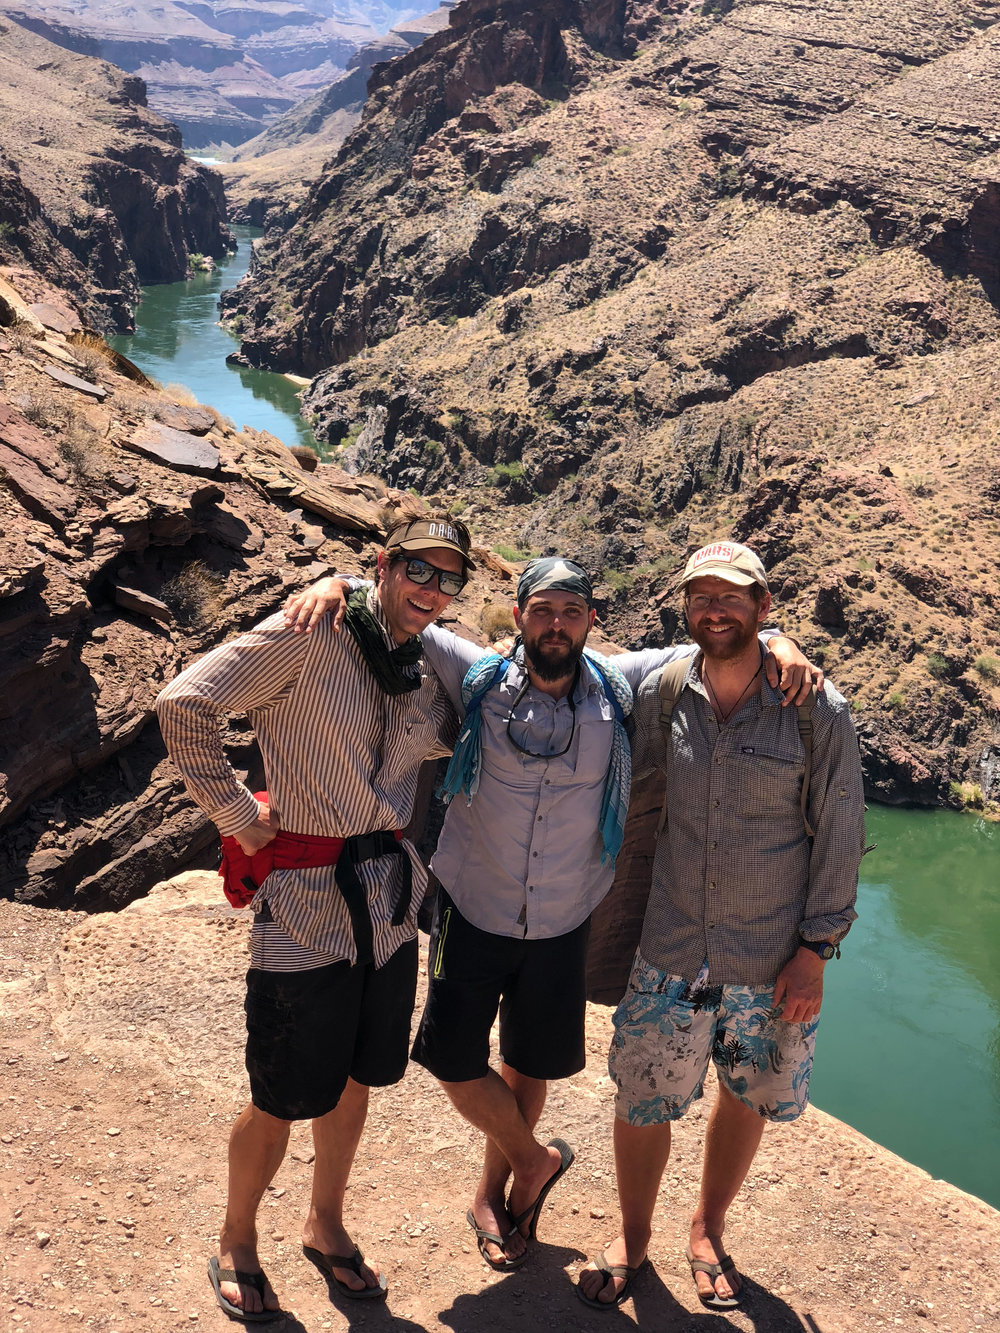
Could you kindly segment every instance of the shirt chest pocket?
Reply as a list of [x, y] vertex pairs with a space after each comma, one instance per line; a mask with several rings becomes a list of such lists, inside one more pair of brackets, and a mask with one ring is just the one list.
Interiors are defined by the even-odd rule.
[[794, 745], [772, 742], [737, 746], [731, 767], [736, 779], [734, 795], [735, 808], [751, 818], [767, 816], [791, 816], [801, 824], [800, 804], [802, 779], [804, 775], [804, 753], [797, 739]]
[[591, 717], [577, 727], [578, 742], [564, 758], [571, 761], [576, 785], [593, 785], [605, 779], [610, 761], [613, 735], [613, 721], [599, 717]]

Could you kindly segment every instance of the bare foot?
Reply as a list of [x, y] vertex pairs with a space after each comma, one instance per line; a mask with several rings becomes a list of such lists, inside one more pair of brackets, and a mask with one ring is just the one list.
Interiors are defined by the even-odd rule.
[[539, 1157], [537, 1166], [529, 1173], [514, 1177], [507, 1204], [510, 1213], [523, 1237], [529, 1237], [533, 1219], [532, 1209], [548, 1183], [554, 1180], [564, 1168], [563, 1158], [559, 1148], [548, 1145], [544, 1148], [545, 1158]]
[[[341, 1257], [352, 1256], [357, 1245], [344, 1228], [322, 1227], [308, 1222], [303, 1230], [302, 1241], [303, 1247], [315, 1249], [325, 1256], [337, 1255]], [[380, 1283], [380, 1271], [377, 1265], [365, 1261], [357, 1273], [353, 1268], [333, 1267], [331, 1271], [336, 1279], [343, 1285], [355, 1291], [359, 1291], [366, 1287], [378, 1287]]]
[[[610, 1275], [599, 1270], [595, 1261], [591, 1260], [579, 1274], [578, 1285], [587, 1298], [601, 1303], [613, 1304], [626, 1283], [627, 1278]], [[646, 1253], [645, 1248], [639, 1253], [629, 1253], [623, 1234], [619, 1236], [606, 1247], [603, 1255], [605, 1263], [610, 1267], [625, 1266], [636, 1269], [644, 1262]]]
[[[722, 1264], [726, 1258], [726, 1251], [721, 1232], [712, 1234], [694, 1223], [690, 1232], [688, 1258], [715, 1265]], [[714, 1296], [724, 1300], [730, 1300], [738, 1295], [741, 1285], [740, 1277], [734, 1268], [715, 1277], [700, 1271], [692, 1272], [700, 1295], [710, 1299]]]
[[483, 1240], [481, 1247], [486, 1258], [494, 1263], [501, 1264], [505, 1261], [511, 1262], [519, 1258], [527, 1248], [525, 1240], [513, 1225], [513, 1220], [502, 1198], [498, 1201], [477, 1195], [471, 1210], [478, 1228], [492, 1233], [503, 1238], [502, 1248], [491, 1241]]
[[[262, 1297], [256, 1287], [227, 1281], [220, 1281], [219, 1290], [224, 1299], [247, 1313], [260, 1313], [264, 1310], [280, 1310], [280, 1304], [269, 1282], [266, 1278]], [[250, 1273], [262, 1272], [255, 1244], [225, 1244], [220, 1241], [219, 1258], [219, 1268]]]

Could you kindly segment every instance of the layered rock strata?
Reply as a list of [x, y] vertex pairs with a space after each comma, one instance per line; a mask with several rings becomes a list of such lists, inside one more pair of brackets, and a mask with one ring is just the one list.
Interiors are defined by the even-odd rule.
[[780, 0], [710, 7], [469, 1], [417, 50], [375, 70], [362, 122], [310, 193], [290, 230], [267, 237], [255, 267], [230, 298], [250, 361], [316, 375], [306, 406], [343, 463], [426, 492], [446, 487], [473, 523], [519, 549], [570, 549], [603, 576], [602, 609], [615, 635], [630, 645], [669, 639], [680, 625], [664, 580], [701, 541], [728, 534], [758, 545], [770, 570], [782, 620], [854, 698], [871, 794], [890, 801], [997, 800], [1000, 751], [996, 586], [1000, 565], [1000, 407], [993, 369], [1000, 349], [998, 6], [994, 0], [810, 6], [809, 12]]

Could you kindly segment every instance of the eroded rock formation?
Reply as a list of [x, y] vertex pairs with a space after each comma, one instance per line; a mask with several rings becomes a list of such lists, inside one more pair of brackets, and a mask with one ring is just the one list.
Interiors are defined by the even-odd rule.
[[105, 331], [132, 327], [132, 310], [143, 282], [177, 281], [185, 276], [191, 252], [220, 257], [235, 244], [226, 222], [220, 177], [185, 158], [177, 130], [147, 109], [143, 81], [87, 56], [72, 54], [6, 20], [0, 26], [0, 114], [4, 126], [0, 155], [0, 262], [25, 263], [74, 296], [91, 324]]
[[778, 594], [778, 615], [854, 699], [872, 794], [886, 800], [948, 801], [962, 782], [995, 799], [1000, 739], [996, 596], [1000, 559], [997, 356], [1000, 351], [998, 193], [1000, 5], [991, 0], [796, 6], [782, 0], [701, 6], [471, 0], [454, 9], [448, 29], [374, 73], [362, 122], [310, 193], [289, 231], [270, 235], [228, 309], [240, 315], [249, 360], [316, 375], [306, 406], [343, 463], [426, 492], [446, 487], [476, 527], [522, 549], [570, 549], [604, 575], [602, 609], [615, 636], [629, 645], [671, 638], [679, 624], [664, 580], [702, 540], [731, 533], [761, 548]]

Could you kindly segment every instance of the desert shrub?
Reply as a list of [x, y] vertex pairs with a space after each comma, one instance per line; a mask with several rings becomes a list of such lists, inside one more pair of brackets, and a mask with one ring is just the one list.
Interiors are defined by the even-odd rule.
[[54, 394], [43, 391], [36, 391], [28, 396], [22, 410], [23, 414], [27, 420], [33, 424], [43, 428], [53, 427], [61, 423], [62, 415], [58, 402]]
[[517, 633], [510, 606], [504, 604], [487, 604], [483, 609], [480, 615], [480, 627], [490, 642], [515, 635]]
[[99, 375], [107, 371], [109, 366], [108, 358], [102, 354], [98, 347], [91, 345], [78, 345], [73, 348], [73, 355], [82, 377], [92, 382], [96, 382]]
[[520, 562], [532, 558], [533, 552], [530, 550], [512, 546], [507, 544], [500, 543], [493, 546], [492, 551], [502, 559], [508, 562]]
[[518, 460], [510, 462], [496, 464], [492, 469], [494, 484], [504, 484], [510, 481], [522, 478], [525, 473], [524, 464]]
[[946, 679], [950, 673], [950, 666], [946, 658], [940, 654], [936, 653], [928, 653], [926, 660], [926, 668], [929, 674], [934, 678], [938, 680]]
[[164, 583], [161, 590], [161, 597], [180, 624], [196, 628], [215, 622], [221, 614], [224, 607], [224, 579], [217, 573], [209, 569], [200, 561], [192, 561], [183, 567], [174, 578]]
[[949, 785], [949, 792], [952, 797], [961, 802], [964, 808], [980, 810], [984, 808], [984, 799], [980, 785], [972, 782], [963, 782], [951, 781]]
[[897, 690], [890, 693], [886, 699], [886, 705], [889, 709], [896, 710], [903, 708], [905, 704], [905, 695], [901, 690]]
[[33, 349], [36, 341], [36, 334], [32, 326], [21, 320], [19, 320], [5, 329], [5, 334], [13, 349], [23, 355]]
[[169, 383], [164, 386], [163, 392], [169, 396], [176, 405], [181, 406], [195, 407], [200, 405], [196, 396], [189, 388], [179, 383]]
[[309, 446], [297, 444], [291, 446], [289, 451], [303, 469], [308, 472], [314, 472], [320, 463], [319, 455]]
[[1000, 677], [1000, 660], [990, 655], [981, 655], [974, 663], [974, 668], [981, 678], [991, 683], [996, 682]]
[[107, 457], [98, 433], [84, 420], [71, 413], [69, 418], [56, 443], [56, 449], [62, 461], [78, 481], [95, 480], [107, 474]]

